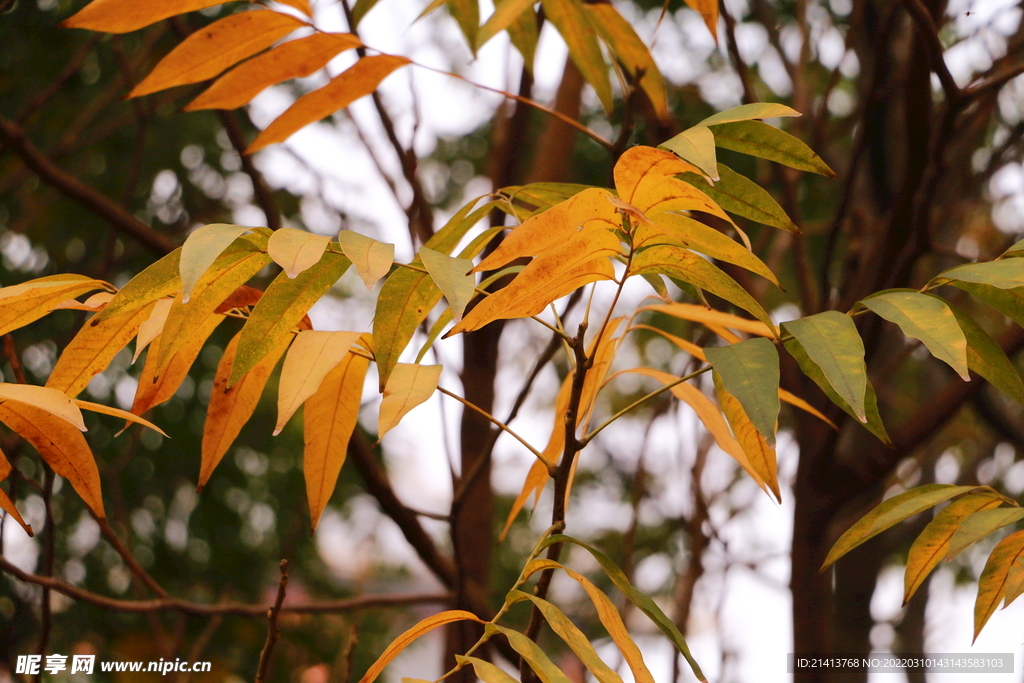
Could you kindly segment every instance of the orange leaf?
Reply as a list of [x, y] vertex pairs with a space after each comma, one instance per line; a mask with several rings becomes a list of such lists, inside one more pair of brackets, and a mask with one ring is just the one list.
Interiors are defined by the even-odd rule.
[[297, 9], [308, 17], [312, 17], [312, 8], [309, 0], [276, 0], [280, 3]]
[[60, 25], [67, 28], [79, 28], [110, 33], [126, 33], [139, 29], [166, 18], [220, 4], [220, 0], [162, 0], [158, 2], [142, 2], [138, 0], [95, 0]]
[[470, 612], [459, 610], [451, 610], [436, 614], [421, 621], [394, 639], [388, 647], [360, 680], [359, 683], [372, 683], [392, 660], [415, 640], [424, 634], [435, 628], [452, 622], [468, 620], [483, 624], [483, 621]]
[[25, 326], [49, 313], [55, 306], [68, 299], [104, 287], [103, 283], [83, 276], [71, 275], [62, 275], [44, 278], [0, 289], [0, 335]]
[[974, 611], [974, 643], [986, 623], [1005, 596], [1007, 578], [1010, 568], [1016, 559], [1024, 553], [1024, 531], [1018, 531], [1001, 540], [991, 552], [978, 582], [978, 591]]
[[549, 478], [549, 472], [544, 463], [539, 460], [534, 460], [525, 480], [522, 490], [514, 501], [502, 531], [498, 539], [499, 544], [503, 541], [516, 517], [522, 509], [532, 493], [538, 497]]
[[382, 438], [386, 433], [396, 426], [407, 413], [427, 400], [436, 390], [442, 369], [441, 365], [423, 366], [425, 365], [399, 363], [394, 368], [385, 387], [379, 413], [378, 428], [378, 439]]
[[303, 466], [312, 527], [315, 532], [319, 518], [334, 490], [338, 476], [347, 454], [348, 443], [357, 423], [362, 393], [369, 362], [365, 357], [349, 353], [323, 379], [315, 393], [307, 400], [304, 412], [304, 459]]
[[278, 397], [278, 418], [273, 435], [279, 434], [295, 411], [311, 396], [316, 393], [327, 374], [344, 361], [348, 361], [347, 357], [350, 349], [361, 333], [356, 332], [310, 331], [298, 332], [288, 351], [282, 369]]
[[165, 437], [169, 437], [163, 430], [151, 422], [129, 412], [117, 408], [78, 399], [74, 399], [74, 402], [79, 408], [112, 416], [122, 418], [128, 421], [143, 425], [155, 431]]
[[668, 177], [688, 172], [701, 173], [697, 167], [681, 159], [671, 152], [646, 146], [635, 146], [626, 151], [619, 159], [614, 168], [614, 181], [619, 197], [623, 200], [632, 203], [638, 185], [643, 177]]
[[287, 337], [285, 342], [261, 360], [233, 386], [228, 390], [227, 385], [240, 336], [236, 335], [225, 350], [216, 371], [202, 439], [202, 459], [198, 487], [199, 491], [204, 487], [218, 464], [256, 408], [267, 380], [291, 341], [291, 335]]
[[[26, 523], [14, 504], [4, 491], [0, 488], [0, 509], [4, 510], [14, 518], [23, 528], [30, 537], [34, 535], [31, 526]], [[0, 481], [5, 480], [13, 469], [3, 452], [0, 450]]]
[[245, 105], [266, 88], [289, 79], [307, 77], [324, 67], [331, 59], [342, 51], [360, 46], [361, 42], [353, 34], [317, 32], [312, 35], [287, 42], [244, 63], [222, 76], [198, 97], [185, 107], [186, 111], [209, 109], [234, 109]]
[[651, 311], [666, 314], [683, 320], [721, 326], [752, 334], [770, 338], [776, 338], [774, 332], [762, 322], [744, 318], [728, 313], [712, 309], [707, 309], [699, 305], [680, 303], [671, 303], [669, 304], [658, 304], [642, 307], [640, 311]]
[[30, 405], [43, 410], [69, 423], [81, 431], [87, 431], [80, 410], [68, 396], [61, 392], [51, 388], [37, 386], [25, 384], [16, 384], [0, 383], [0, 403], [5, 403], [11, 401]]
[[364, 58], [332, 80], [325, 86], [301, 97], [259, 134], [246, 153], [251, 154], [271, 144], [283, 141], [299, 129], [346, 107], [356, 100], [375, 91], [381, 82], [396, 69], [411, 62], [406, 58], [392, 55], [377, 55]]
[[155, 304], [151, 303], [144, 307], [107, 318], [94, 325], [90, 323], [83, 326], [62, 353], [47, 381], [46, 386], [60, 391], [74, 399], [88, 384], [93, 376], [104, 370], [118, 353], [137, 333], [143, 322], [148, 319]]
[[781, 493], [778, 485], [777, 472], [777, 458], [775, 449], [769, 445], [764, 437], [755, 427], [744, 410], [738, 399], [726, 391], [722, 385], [719, 376], [715, 373], [714, 381], [719, 404], [730, 426], [737, 441], [746, 455], [749, 463], [771, 490], [777, 500], [781, 501]]
[[104, 291], [92, 295], [84, 302], [80, 302], [73, 298], [64, 301], [54, 306], [53, 310], [61, 310], [65, 309], [76, 310], [80, 310], [92, 312], [97, 312], [103, 309], [109, 301], [113, 298], [114, 294], [110, 292]]
[[733, 220], [717, 203], [696, 187], [673, 177], [663, 177], [647, 175], [640, 180], [634, 193], [634, 204], [648, 215], [651, 220], [655, 220], [658, 213], [696, 210], [714, 215], [734, 225]]
[[707, 27], [717, 42], [717, 33], [718, 15], [719, 9], [718, 4], [719, 0], [685, 0], [690, 7], [700, 13]]
[[207, 339], [226, 316], [216, 314], [209, 317], [203, 324], [173, 355], [165, 368], [158, 365], [160, 337], [158, 336], [151, 344], [139, 381], [131, 410], [133, 414], [140, 415], [170, 399], [178, 389], [204, 346]]
[[98, 468], [92, 453], [81, 431], [64, 420], [42, 409], [24, 403], [6, 402], [0, 406], [0, 420], [34, 446], [41, 456], [57, 474], [68, 480], [84, 501], [99, 518], [105, 518]]
[[173, 301], [172, 299], [164, 298], [156, 301], [151, 314], [144, 323], [140, 326], [136, 341], [135, 349], [132, 360], [132, 364], [134, 364], [143, 351], [161, 332], [164, 326]]
[[177, 86], [204, 81], [216, 76], [229, 67], [246, 58], [261, 51], [292, 31], [307, 24], [295, 17], [267, 10], [253, 10], [230, 15], [194, 32], [160, 61], [150, 74], [129, 93], [128, 98], [140, 96]]

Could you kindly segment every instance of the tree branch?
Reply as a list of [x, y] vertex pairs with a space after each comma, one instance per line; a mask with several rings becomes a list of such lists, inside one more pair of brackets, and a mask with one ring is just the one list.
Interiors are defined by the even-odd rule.
[[288, 559], [282, 559], [279, 566], [280, 574], [275, 602], [273, 606], [267, 611], [268, 629], [266, 641], [260, 655], [257, 673], [255, 679], [256, 683], [262, 683], [265, 679], [273, 649], [279, 637], [279, 632], [277, 621], [286, 593], [288, 582]]
[[240, 156], [242, 169], [250, 178], [253, 183], [255, 199], [266, 216], [267, 227], [275, 231], [282, 228], [281, 215], [270, 188], [261, 172], [256, 168], [252, 156], [245, 153], [247, 146], [243, 132], [233, 111], [221, 110], [219, 114], [221, 122], [233, 147]]

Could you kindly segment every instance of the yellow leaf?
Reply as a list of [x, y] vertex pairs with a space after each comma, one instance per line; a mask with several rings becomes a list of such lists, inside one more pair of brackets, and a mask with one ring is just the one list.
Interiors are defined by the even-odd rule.
[[714, 135], [708, 126], [698, 125], [683, 131], [661, 145], [661, 146], [674, 152], [684, 159], [691, 162], [701, 169], [703, 175], [714, 181], [719, 181], [719, 177]]
[[604, 199], [611, 195], [604, 189], [588, 188], [543, 212], [532, 217], [510, 231], [498, 247], [474, 268], [474, 272], [495, 270], [518, 258], [538, 255], [572, 237], [579, 227], [593, 227], [592, 223], [601, 226], [614, 229], [622, 226], [614, 207]]
[[455, 622], [468, 620], [480, 623], [485, 623], [470, 612], [459, 610], [451, 610], [436, 614], [421, 621], [394, 639], [388, 647], [360, 679], [359, 683], [372, 683], [392, 660], [415, 640], [436, 627]]
[[0, 405], [0, 420], [30, 443], [57, 474], [68, 480], [92, 511], [100, 518], [105, 518], [98, 468], [92, 453], [81, 431], [64, 420], [42, 409], [28, 404], [9, 401]]
[[640, 324], [635, 324], [629, 329], [643, 329], [655, 332], [674, 344], [682, 350], [701, 361], [706, 363], [706, 359], [702, 347], [679, 337], [652, 326]]
[[357, 423], [363, 387], [369, 362], [365, 357], [349, 353], [324, 377], [317, 390], [306, 402], [304, 413], [304, 462], [303, 466], [312, 527], [315, 532], [319, 518], [334, 490], [339, 473], [346, 457], [349, 440]]
[[745, 318], [713, 309], [707, 309], [698, 305], [682, 303], [671, 303], [645, 306], [639, 310], [657, 312], [688, 321], [717, 325], [760, 336], [774, 338], [775, 334], [767, 325], [762, 322]]
[[7, 287], [0, 288], [0, 336], [42, 318], [58, 304], [70, 298], [105, 287], [100, 281], [75, 275], [62, 275], [45, 278]]
[[588, 283], [613, 278], [614, 269], [606, 257], [622, 253], [618, 237], [599, 225], [590, 224], [584, 227], [568, 240], [545, 251], [524, 268], [509, 285], [480, 301], [446, 336], [475, 330], [495, 320], [531, 316], [542, 312], [550, 303]]
[[360, 335], [360, 332], [331, 332], [310, 330], [298, 332], [286, 355], [281, 374], [278, 398], [278, 418], [273, 435], [279, 434], [287, 422], [302, 403], [316, 392], [327, 374], [346, 358], [350, 349]]
[[378, 421], [378, 439], [382, 438], [386, 433], [396, 426], [407, 413], [428, 399], [436, 390], [442, 369], [441, 365], [423, 366], [425, 365], [400, 363], [395, 366], [384, 390]]
[[276, 0], [280, 3], [297, 9], [308, 17], [312, 17], [312, 8], [309, 0]]
[[738, 399], [724, 389], [716, 371], [714, 379], [719, 405], [733, 431], [734, 436], [746, 455], [749, 462], [774, 495], [777, 500], [781, 502], [781, 496], [777, 476], [777, 459], [775, 449], [769, 445], [764, 437], [755, 427], [744, 410]]
[[162, 0], [158, 2], [141, 2], [137, 0], [95, 0], [60, 25], [67, 28], [79, 28], [110, 33], [126, 33], [139, 29], [166, 18], [220, 4], [219, 0]]
[[647, 47], [627, 20], [610, 3], [585, 3], [584, 6], [595, 29], [625, 68], [630, 78], [638, 80], [639, 86], [647, 96], [655, 113], [659, 119], [668, 120], [668, 109], [665, 82]]
[[43, 410], [69, 423], [84, 432], [86, 428], [80, 410], [70, 398], [62, 392], [55, 389], [25, 384], [18, 384], [0, 383], [0, 403], [5, 403], [11, 401], [30, 405]]
[[211, 224], [198, 228], [189, 234], [181, 249], [179, 265], [182, 302], [189, 303], [195, 285], [222, 253], [238, 238], [253, 229], [248, 227], [226, 224]]
[[719, 0], [685, 0], [688, 5], [699, 13], [700, 13], [708, 29], [717, 42], [718, 6]]
[[785, 390], [780, 388], [779, 393], [780, 399], [814, 416], [830, 425], [834, 429], [839, 429], [831, 420], [803, 399]]
[[268, 10], [255, 10], [232, 14], [194, 32], [162, 59], [148, 76], [129, 93], [128, 98], [140, 96], [177, 86], [204, 81], [214, 77], [240, 61], [268, 47], [278, 40], [306, 23], [292, 16]]
[[236, 335], [225, 350], [216, 370], [202, 438], [202, 460], [198, 488], [203, 488], [222, 458], [254, 411], [271, 373], [291, 340], [290, 335], [286, 341], [260, 361], [231, 388], [227, 388], [232, 363], [238, 347], [239, 335]]
[[353, 264], [357, 272], [368, 290], [372, 289], [377, 281], [389, 272], [394, 262], [394, 245], [377, 241], [351, 230], [342, 230], [338, 236], [338, 241], [344, 254]]
[[292, 228], [281, 228], [273, 233], [268, 242], [268, 253], [273, 260], [282, 267], [288, 277], [293, 279], [299, 274], [319, 262], [331, 241], [331, 237], [316, 235], [305, 231]]
[[271, 144], [283, 141], [299, 129], [346, 107], [356, 100], [375, 91], [380, 83], [396, 69], [409, 63], [407, 58], [391, 55], [376, 55], [363, 58], [325, 86], [301, 97], [259, 134], [246, 153], [251, 154]]
[[78, 399], [73, 399], [76, 406], [82, 409], [122, 418], [128, 421], [143, 425], [155, 431], [165, 437], [169, 437], [165, 432], [154, 424], [147, 420], [131, 413], [117, 408]]
[[152, 342], [138, 384], [131, 411], [135, 415], [143, 414], [151, 408], [161, 404], [170, 399], [178, 389], [204, 346], [207, 339], [226, 316], [216, 314], [209, 317], [203, 324], [174, 354], [166, 367], [161, 368], [158, 363], [160, 338], [159, 336]]
[[137, 333], [142, 324], [149, 316], [155, 304], [151, 303], [142, 308], [107, 318], [94, 325], [90, 323], [83, 326], [64, 350], [46, 382], [46, 386], [64, 393], [73, 399], [83, 390], [94, 376], [105, 369], [113, 359]]
[[974, 636], [972, 643], [976, 640], [982, 629], [1005, 595], [1007, 577], [1011, 566], [1024, 552], [1024, 531], [1018, 531], [1008, 536], [998, 543], [989, 556], [978, 583], [978, 591], [974, 611]]
[[502, 531], [497, 542], [502, 543], [512, 524], [532, 493], [537, 498], [549, 479], [549, 474], [547, 466], [539, 460], [534, 460], [525, 480], [522, 490], [514, 501]]
[[308, 36], [287, 42], [241, 64], [221, 77], [186, 107], [186, 111], [209, 109], [235, 109], [246, 104], [266, 88], [289, 79], [308, 77], [326, 66], [329, 61], [342, 51], [361, 46], [359, 39], [352, 34], [318, 32]]
[[640, 181], [646, 177], [670, 177], [687, 172], [702, 173], [697, 167], [681, 159], [671, 152], [646, 146], [636, 146], [627, 150], [619, 159], [614, 168], [614, 181], [619, 197], [625, 201], [632, 203], [635, 201], [635, 194]]
[[132, 364], [134, 364], [143, 351], [161, 332], [167, 319], [173, 300], [165, 298], [157, 300], [149, 317], [140, 327], [137, 336], [135, 349], [132, 360]]
[[95, 312], [102, 310], [113, 297], [113, 293], [104, 291], [91, 295], [85, 302], [79, 302], [75, 299], [68, 299], [56, 305], [53, 310], [61, 310], [65, 309]]
[[635, 191], [633, 203], [646, 213], [652, 221], [657, 221], [657, 215], [661, 213], [696, 210], [714, 215], [735, 226], [731, 217], [715, 202], [703, 192], [692, 185], [673, 177], [661, 177], [648, 175], [641, 179]]
[[[0, 488], [0, 507], [15, 519], [23, 528], [30, 537], [34, 535], [31, 526], [26, 523], [13, 502], [4, 491]], [[6, 480], [12, 470], [12, 467], [1, 450], [0, 453], [0, 481]]]

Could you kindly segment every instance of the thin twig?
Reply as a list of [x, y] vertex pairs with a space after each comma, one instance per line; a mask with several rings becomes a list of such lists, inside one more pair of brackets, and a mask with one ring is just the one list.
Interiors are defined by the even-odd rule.
[[93, 514], [94, 518], [97, 522], [103, 535], [119, 555], [132, 572], [154, 593], [162, 598], [170, 597], [168, 592], [151, 577], [139, 563], [128, 548], [109, 525], [106, 519], [100, 518]]
[[[56, 533], [52, 511], [52, 499], [55, 477], [54, 471], [45, 461], [43, 465], [45, 476], [43, 487], [43, 498], [46, 520], [45, 524], [46, 538], [45, 552], [43, 563], [44, 567], [43, 571], [46, 576], [53, 577], [55, 558], [55, 545]], [[37, 652], [40, 656], [45, 656], [49, 640], [52, 621], [52, 606], [51, 595], [49, 587], [43, 586], [41, 600], [40, 631]], [[35, 678], [36, 683], [42, 683], [42, 671]]]
[[288, 582], [288, 559], [282, 559], [279, 566], [280, 573], [276, 598], [274, 605], [267, 611], [268, 629], [266, 641], [261, 653], [258, 668], [255, 679], [256, 683], [261, 683], [265, 680], [273, 649], [279, 637], [279, 632], [277, 621], [286, 593]]
[[486, 411], [460, 396], [444, 388], [439, 386], [438, 391], [458, 401], [467, 407], [475, 411], [500, 429], [511, 435], [525, 447], [534, 455], [543, 462], [543, 458], [540, 452], [517, 433], [505, 424]]

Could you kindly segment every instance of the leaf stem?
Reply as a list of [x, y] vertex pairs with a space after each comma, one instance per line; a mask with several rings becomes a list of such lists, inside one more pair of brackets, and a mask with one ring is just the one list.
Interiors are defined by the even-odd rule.
[[504, 423], [485, 410], [462, 397], [442, 387], [438, 386], [437, 390], [442, 393], [458, 401], [467, 407], [475, 411], [487, 419], [502, 430], [511, 435], [524, 446], [536, 457], [551, 470], [551, 465], [545, 461], [540, 452], [517, 433]]

